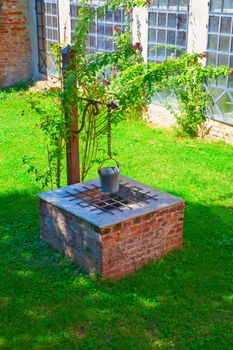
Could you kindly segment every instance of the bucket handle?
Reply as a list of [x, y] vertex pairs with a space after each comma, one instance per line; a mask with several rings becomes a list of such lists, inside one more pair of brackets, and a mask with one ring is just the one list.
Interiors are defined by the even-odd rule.
[[101, 169], [104, 163], [109, 160], [113, 160], [116, 164], [117, 167], [121, 166], [120, 165], [115, 158], [108, 158], [104, 159], [101, 163], [99, 167], [99, 169]]

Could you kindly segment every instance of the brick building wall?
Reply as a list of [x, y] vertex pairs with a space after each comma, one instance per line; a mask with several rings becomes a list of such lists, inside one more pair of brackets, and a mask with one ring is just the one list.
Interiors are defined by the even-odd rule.
[[1, 0], [0, 3], [0, 86], [5, 86], [30, 79], [32, 75], [31, 49], [29, 19], [28, 0]]

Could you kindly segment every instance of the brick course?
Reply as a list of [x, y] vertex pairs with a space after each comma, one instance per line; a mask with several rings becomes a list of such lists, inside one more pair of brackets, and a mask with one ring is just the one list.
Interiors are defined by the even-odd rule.
[[103, 279], [112, 278], [116, 279], [132, 273], [147, 263], [158, 259], [167, 254], [172, 250], [182, 247], [184, 211], [184, 206], [183, 202], [172, 206], [165, 209], [157, 210], [149, 214], [139, 216], [130, 220], [107, 227], [101, 228], [95, 226], [50, 204], [40, 200], [41, 228], [41, 239], [47, 242], [61, 252], [70, 257], [83, 267], [90, 273], [97, 272], [101, 274]]
[[0, 4], [0, 86], [5, 86], [30, 79], [32, 77], [31, 48], [29, 26], [29, 19], [28, 0], [2, 0]]
[[104, 279], [109, 278], [118, 278], [132, 273], [147, 263], [158, 259], [167, 254], [174, 249], [182, 248], [184, 209], [184, 204], [180, 203], [169, 208], [161, 210], [145, 215], [141, 216], [123, 223], [118, 227], [107, 228], [111, 231], [105, 234], [106, 229], [99, 231], [102, 236], [102, 276]]

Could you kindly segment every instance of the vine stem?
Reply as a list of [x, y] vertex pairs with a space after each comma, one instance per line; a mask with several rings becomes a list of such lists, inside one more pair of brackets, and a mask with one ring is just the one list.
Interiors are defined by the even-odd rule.
[[53, 189], [53, 179], [52, 168], [51, 164], [50, 155], [49, 147], [47, 144], [47, 149], [48, 161], [50, 176], [50, 184], [52, 191]]
[[108, 156], [110, 160], [112, 157], [112, 134], [111, 117], [111, 111], [109, 106], [108, 108], [108, 127], [107, 134], [108, 150]]

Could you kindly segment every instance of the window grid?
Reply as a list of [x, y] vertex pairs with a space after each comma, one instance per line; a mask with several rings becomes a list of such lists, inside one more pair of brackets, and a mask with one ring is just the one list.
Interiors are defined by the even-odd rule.
[[[233, 13], [233, 1], [228, 2], [212, 0], [210, 6], [210, 8], [208, 38], [207, 59], [207, 65], [213, 64], [217, 66], [221, 65], [225, 65], [233, 68], [233, 16], [228, 13]], [[233, 124], [233, 77], [213, 79], [208, 81], [207, 89], [211, 94], [213, 98], [213, 106], [209, 112], [210, 117], [226, 123]], [[226, 12], [226, 3], [228, 7]]]
[[50, 75], [54, 74], [54, 63], [53, 58], [51, 52], [51, 44], [57, 43], [59, 40], [59, 21], [58, 4], [58, 0], [36, 0], [37, 29], [38, 37], [39, 66], [39, 72], [44, 74], [48, 74]]
[[[96, 14], [95, 22], [90, 27], [90, 32], [88, 38], [87, 48], [90, 53], [97, 52], [111, 52], [116, 47], [112, 40], [114, 33], [114, 29], [119, 28], [120, 31], [123, 32], [125, 25], [125, 14], [123, 9], [112, 12], [112, 10], [105, 14], [103, 19], [100, 19]], [[81, 8], [81, 3], [78, 0], [70, 2], [71, 12], [71, 35], [73, 39], [75, 32], [76, 25], [78, 21], [78, 13]], [[97, 1], [92, 1], [90, 2], [93, 9], [95, 9], [99, 6], [104, 4], [106, 2], [101, 0]]]
[[226, 14], [229, 13], [233, 14], [233, 5], [232, 0], [212, 0], [210, 5], [210, 9], [211, 13], [222, 13]]
[[160, 62], [170, 58], [173, 55], [177, 57], [186, 52], [187, 48], [188, 24], [189, 14], [189, 0], [153, 0], [149, 8], [148, 15], [148, 62], [152, 61]]

